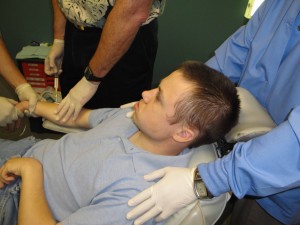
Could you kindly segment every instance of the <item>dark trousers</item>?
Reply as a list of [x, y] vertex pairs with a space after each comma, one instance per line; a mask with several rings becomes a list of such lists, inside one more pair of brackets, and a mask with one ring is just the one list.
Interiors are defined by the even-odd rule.
[[[245, 199], [237, 200], [234, 204], [234, 206], [231, 218], [231, 222], [230, 225], [285, 225], [268, 214], [254, 199], [250, 198], [243, 198]], [[298, 225], [300, 224], [296, 224], [294, 225]]]
[[[255, 200], [255, 199], [248, 197], [244, 197], [246, 198], [240, 199], [232, 198], [229, 203], [233, 204], [233, 209], [231, 213], [230, 225], [285, 225], [268, 214]], [[223, 220], [219, 221], [218, 225], [223, 224], [224, 220], [224, 217], [223, 219]], [[228, 213], [225, 217], [226, 219], [228, 215]], [[300, 224], [292, 224], [295, 225], [300, 225]]]
[[[151, 89], [153, 74], [153, 69], [157, 51], [158, 43], [157, 37], [158, 25], [156, 19], [149, 24], [141, 27], [128, 51], [126, 53], [112, 69], [107, 75], [101, 83], [95, 95], [84, 107], [91, 109], [109, 107], [118, 107], [123, 104], [141, 99], [141, 93], [145, 90]], [[63, 71], [60, 77], [60, 81], [62, 96], [65, 97], [73, 86], [83, 77], [84, 70], [87, 65], [94, 54], [98, 45], [101, 35], [103, 29], [97, 28], [90, 28], [83, 31], [74, 27], [72, 23], [67, 22], [65, 34], [65, 46], [63, 63], [62, 67]]]

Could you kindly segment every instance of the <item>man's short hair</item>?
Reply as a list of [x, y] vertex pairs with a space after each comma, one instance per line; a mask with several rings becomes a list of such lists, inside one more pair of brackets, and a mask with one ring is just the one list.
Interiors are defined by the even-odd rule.
[[195, 140], [189, 147], [194, 147], [205, 144], [209, 144], [215, 142], [219, 139], [222, 138], [237, 124], [240, 110], [240, 102], [235, 85], [223, 74], [209, 67], [201, 62], [195, 61], [186, 61], [177, 68], [186, 80], [193, 83], [192, 91], [183, 96], [175, 105], [175, 115], [171, 118], [170, 122], [174, 124], [180, 122], [198, 130], [199, 134]]

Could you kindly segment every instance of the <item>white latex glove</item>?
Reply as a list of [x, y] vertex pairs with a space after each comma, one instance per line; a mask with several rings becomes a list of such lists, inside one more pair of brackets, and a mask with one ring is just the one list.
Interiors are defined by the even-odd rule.
[[21, 101], [25, 101], [25, 100], [29, 101], [29, 111], [30, 113], [34, 112], [34, 110], [36, 106], [38, 100], [38, 96], [36, 92], [33, 89], [29, 83], [24, 83], [16, 87], [16, 90], [15, 90], [18, 96]]
[[0, 127], [4, 127], [14, 121], [18, 120], [18, 118], [22, 118], [23, 117], [23, 113], [18, 109], [14, 106], [17, 102], [15, 100], [2, 97], [0, 97], [0, 103], [1, 107], [0, 112]]
[[[124, 104], [119, 107], [121, 108], [131, 108], [138, 102], [129, 102], [131, 103]], [[133, 115], [135, 111], [133, 110], [129, 112], [126, 114], [127, 119], [128, 118], [132, 118]]]
[[48, 75], [60, 74], [62, 71], [61, 69], [62, 61], [64, 53], [64, 40], [58, 39], [54, 39], [53, 45], [48, 55], [45, 59], [44, 68], [45, 73]]
[[146, 222], [150, 219], [155, 217], [155, 221], [159, 222], [167, 218], [182, 208], [188, 205], [197, 199], [196, 195], [194, 193], [193, 184], [194, 168], [165, 167], [148, 174], [143, 177], [148, 181], [152, 181], [156, 179], [161, 178], [161, 180], [147, 189], [137, 195], [128, 201], [128, 206], [137, 206], [127, 214], [127, 219], [131, 220], [138, 217], [133, 224], [140, 225]]
[[93, 96], [97, 90], [98, 87], [100, 83], [94, 84], [96, 83], [89, 82], [84, 76], [70, 91], [68, 94], [62, 101], [58, 106], [55, 113], [58, 114], [58, 120], [63, 120], [61, 121], [65, 122], [71, 118], [72, 117], [75, 121], [77, 117], [82, 108]]

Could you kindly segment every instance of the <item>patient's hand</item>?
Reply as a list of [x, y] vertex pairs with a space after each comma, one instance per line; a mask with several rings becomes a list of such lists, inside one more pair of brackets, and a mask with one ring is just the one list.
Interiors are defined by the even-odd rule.
[[14, 106], [21, 111], [28, 117], [39, 117], [38, 115], [33, 113], [32, 111], [30, 114], [29, 109], [29, 102], [27, 101], [23, 101], [18, 103]]
[[[24, 123], [24, 118], [19, 117], [18, 120], [14, 121], [11, 123], [7, 125], [6, 129], [11, 132], [13, 132], [17, 130], [22, 127], [22, 123]], [[28, 101], [24, 101], [22, 102], [17, 102], [15, 105], [16, 108], [26, 115], [27, 111], [30, 115], [28, 108], [29, 108], [29, 103]]]
[[0, 111], [0, 127], [2, 127], [6, 128], [6, 130], [10, 131], [14, 131], [20, 127], [21, 119], [23, 116], [23, 112], [21, 111], [16, 107], [17, 101], [15, 101], [15, 100], [3, 97], [0, 97], [0, 104], [2, 108]]
[[23, 102], [18, 102], [15, 106], [15, 107], [24, 113], [25, 111], [29, 109], [29, 102], [27, 101], [21, 101]]
[[42, 171], [42, 167], [40, 162], [38, 160], [31, 158], [27, 158], [13, 157], [6, 161], [6, 163], [1, 167], [0, 168], [0, 188], [2, 188], [6, 185], [11, 183], [12, 182], [17, 178], [15, 177], [22, 177], [27, 174], [32, 174], [32, 172]]

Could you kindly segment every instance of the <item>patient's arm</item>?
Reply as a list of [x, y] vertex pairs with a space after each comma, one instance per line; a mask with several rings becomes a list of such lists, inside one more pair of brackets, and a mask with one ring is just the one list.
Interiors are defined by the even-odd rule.
[[48, 206], [44, 191], [43, 180], [43, 169], [41, 164], [39, 161], [32, 158], [10, 158], [0, 169], [0, 180], [5, 183], [9, 183], [13, 181], [15, 176], [19, 176], [22, 180], [22, 190], [20, 196], [20, 200], [18, 214], [18, 224], [21, 225], [41, 225], [39, 224], [48, 225], [55, 225], [56, 222]]
[[[79, 115], [76, 120], [69, 119], [68, 121], [64, 122], [57, 120], [57, 115], [53, 113], [57, 109], [57, 105], [56, 103], [44, 102], [38, 102], [35, 109], [33, 113], [37, 116], [42, 117], [56, 124], [69, 127], [78, 128], [82, 128], [86, 129], [91, 128], [89, 122], [89, 118], [90, 112], [93, 110], [85, 109], [83, 108], [79, 114]], [[28, 101], [24, 101], [17, 104], [16, 107], [22, 111], [28, 110]]]

